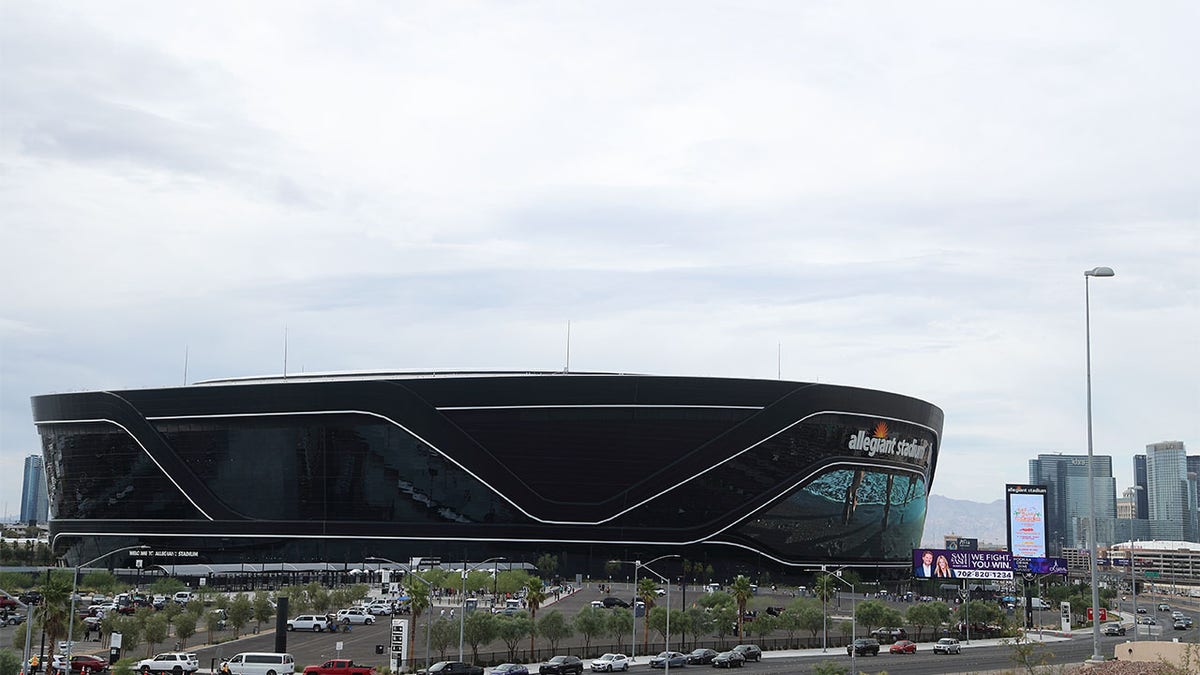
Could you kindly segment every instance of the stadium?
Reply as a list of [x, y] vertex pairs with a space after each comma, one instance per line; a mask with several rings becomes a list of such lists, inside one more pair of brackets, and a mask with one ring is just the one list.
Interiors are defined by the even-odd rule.
[[558, 556], [563, 570], [600, 572], [611, 559], [635, 560], [673, 553], [723, 570], [804, 568], [823, 564], [908, 567], [921, 536], [943, 423], [943, 411], [930, 403], [893, 393], [825, 384], [768, 380], [564, 372], [392, 372], [222, 379], [169, 388], [56, 394], [33, 397], [33, 415], [41, 436], [50, 496], [52, 546], [72, 565], [118, 547], [145, 544], [164, 551], [188, 551], [204, 562], [357, 561], [374, 556], [400, 560], [423, 557], [465, 560], [495, 557], [532, 562], [544, 553]]

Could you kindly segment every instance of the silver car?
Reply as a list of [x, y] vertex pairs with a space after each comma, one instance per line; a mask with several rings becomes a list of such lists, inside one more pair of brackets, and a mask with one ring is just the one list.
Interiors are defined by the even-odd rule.
[[591, 670], [595, 672], [605, 672], [626, 671], [629, 669], [630, 661], [628, 655], [617, 653], [605, 653], [600, 657], [592, 661], [590, 665]]
[[933, 654], [961, 654], [961, 646], [958, 640], [953, 638], [943, 638], [933, 645]]

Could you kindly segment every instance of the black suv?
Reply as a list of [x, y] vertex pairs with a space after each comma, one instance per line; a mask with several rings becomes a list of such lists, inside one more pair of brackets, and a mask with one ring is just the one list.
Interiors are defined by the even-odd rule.
[[608, 596], [602, 601], [605, 608], [619, 607], [624, 608], [630, 608], [630, 604], [616, 597]]
[[555, 656], [546, 663], [539, 666], [539, 674], [566, 675], [572, 673], [579, 675], [583, 673], [584, 667], [583, 662], [578, 657], [572, 656]]
[[743, 644], [735, 646], [733, 650], [742, 654], [746, 661], [753, 661], [757, 662], [761, 661], [762, 655], [762, 650], [758, 645], [752, 644]]
[[860, 656], [873, 655], [878, 655], [880, 649], [880, 645], [878, 641], [872, 638], [861, 638], [854, 640], [852, 644], [847, 645], [847, 654]]
[[42, 599], [42, 594], [37, 591], [29, 591], [22, 593], [18, 596], [18, 600], [22, 603], [29, 605], [37, 605], [41, 603]]

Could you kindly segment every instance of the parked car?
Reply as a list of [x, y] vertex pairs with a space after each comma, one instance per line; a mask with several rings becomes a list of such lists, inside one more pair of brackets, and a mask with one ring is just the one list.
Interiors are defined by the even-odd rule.
[[890, 646], [889, 653], [896, 654], [915, 654], [917, 650], [917, 644], [908, 640], [899, 640]]
[[70, 660], [70, 666], [68, 670], [66, 657], [62, 654], [52, 658], [51, 671], [65, 675], [69, 671], [73, 673], [83, 673], [85, 668], [89, 674], [99, 674], [108, 672], [109, 665], [106, 660], [91, 655], [81, 654], [73, 654]]
[[[264, 652], [242, 652], [235, 655], [223, 663], [219, 669], [220, 673], [231, 675], [292, 675], [295, 671], [295, 661], [293, 655], [286, 653]], [[362, 675], [371, 675], [369, 670]], [[351, 675], [347, 673], [342, 675]]]
[[761, 661], [762, 657], [762, 650], [757, 644], [741, 644], [734, 647], [733, 651], [741, 653], [745, 660], [757, 662]]
[[324, 631], [328, 625], [328, 621], [326, 617], [321, 615], [301, 615], [287, 621], [287, 631], [302, 630], [310, 630], [316, 632]]
[[595, 672], [604, 672], [627, 671], [631, 662], [627, 655], [619, 653], [606, 653], [589, 663], [591, 670]]
[[1105, 625], [1103, 631], [1106, 636], [1122, 636], [1126, 635], [1126, 630], [1120, 623], [1110, 623]]
[[603, 606], [606, 608], [618, 607], [625, 608], [630, 608], [630, 604], [622, 599], [610, 596], [602, 599]]
[[584, 666], [582, 660], [575, 656], [563, 655], [553, 656], [548, 662], [539, 665], [539, 673], [543, 675], [549, 674], [554, 675], [565, 675], [573, 673], [579, 675], [583, 672]]
[[933, 654], [961, 654], [961, 646], [958, 640], [953, 638], [941, 638], [933, 645]]
[[36, 605], [41, 603], [42, 599], [42, 594], [37, 591], [28, 591], [19, 594], [18, 599], [21, 603], [28, 605]]
[[372, 615], [378, 616], [391, 615], [393, 612], [393, 604], [389, 601], [375, 601], [366, 606], [365, 610]]
[[879, 642], [873, 638], [858, 638], [846, 647], [848, 655], [864, 656], [869, 655], [878, 655], [880, 648]]
[[490, 672], [490, 675], [529, 675], [529, 672], [526, 666], [520, 664], [510, 663], [502, 663], [493, 668]]
[[726, 651], [718, 654], [712, 659], [711, 666], [717, 668], [726, 668], [743, 667], [745, 660], [740, 652], [732, 651]]
[[706, 665], [711, 664], [713, 660], [719, 653], [714, 650], [705, 648], [701, 648], [693, 651], [687, 655], [687, 663], [690, 665]]
[[353, 608], [339, 610], [336, 615], [336, 621], [340, 624], [351, 624], [372, 625], [375, 621], [375, 616], [363, 609]]
[[591, 601], [590, 605], [592, 608], [596, 608], [601, 609], [605, 608], [604, 602], [599, 600]]
[[653, 657], [649, 661], [650, 668], [665, 668], [669, 665], [670, 668], [683, 667], [687, 665], [687, 658], [684, 654], [674, 651], [664, 651]]
[[882, 644], [889, 644], [901, 640], [908, 640], [907, 632], [903, 628], [897, 627], [881, 627], [871, 632], [870, 636], [876, 639]]
[[[463, 662], [442, 661], [433, 664], [428, 670], [428, 675], [484, 675], [484, 668]], [[425, 673], [427, 671], [422, 670], [417, 672]]]
[[144, 674], [151, 673], [170, 673], [174, 675], [181, 675], [185, 673], [195, 673], [199, 668], [197, 656], [191, 653], [175, 652], [167, 652], [138, 662], [134, 665], [134, 669]]

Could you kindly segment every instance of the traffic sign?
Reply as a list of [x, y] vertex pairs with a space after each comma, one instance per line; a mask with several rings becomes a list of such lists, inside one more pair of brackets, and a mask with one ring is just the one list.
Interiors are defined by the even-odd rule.
[[[1107, 621], [1107, 613], [1105, 608], [1100, 608], [1099, 613], [1099, 621], [1102, 622]], [[1087, 610], [1087, 620], [1092, 621], [1093, 619], [1093, 608], [1089, 607]]]

